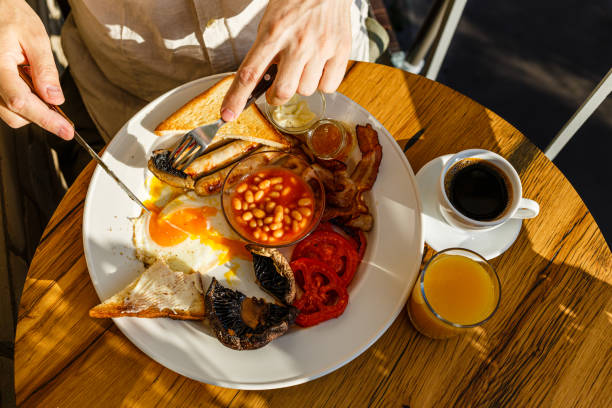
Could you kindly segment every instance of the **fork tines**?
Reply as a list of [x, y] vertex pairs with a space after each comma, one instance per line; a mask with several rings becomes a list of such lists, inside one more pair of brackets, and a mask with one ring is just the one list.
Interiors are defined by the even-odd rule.
[[181, 140], [177, 147], [172, 152], [169, 157], [171, 167], [181, 171], [187, 168], [200, 154], [199, 153], [203, 148], [191, 134], [189, 131]]

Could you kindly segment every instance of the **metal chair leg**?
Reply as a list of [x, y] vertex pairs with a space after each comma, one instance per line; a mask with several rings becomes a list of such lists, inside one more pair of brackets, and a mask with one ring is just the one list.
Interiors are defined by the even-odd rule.
[[444, 15], [442, 20], [441, 27], [435, 42], [429, 59], [425, 65], [424, 74], [428, 79], [435, 80], [446, 55], [447, 51], [463, 12], [467, 0], [446, 0], [446, 4], [443, 10]]
[[416, 37], [410, 50], [406, 54], [402, 50], [391, 54], [392, 64], [396, 67], [414, 73], [423, 73], [427, 78], [435, 80], [439, 71], [461, 16], [467, 0], [435, 0], [430, 9], [423, 24]]
[[419, 66], [422, 68], [425, 58], [440, 30], [445, 13], [446, 8], [449, 4], [449, 0], [435, 0], [430, 9], [410, 48], [407, 53], [405, 62], [411, 66]]
[[612, 69], [610, 69], [606, 75], [564, 126], [547, 147], [544, 152], [549, 159], [553, 160], [583, 124], [600, 105], [612, 91]]

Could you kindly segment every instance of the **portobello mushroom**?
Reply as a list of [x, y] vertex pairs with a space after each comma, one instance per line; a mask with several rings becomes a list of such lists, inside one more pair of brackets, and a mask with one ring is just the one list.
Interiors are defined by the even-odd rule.
[[293, 272], [287, 260], [277, 249], [261, 247], [253, 244], [249, 244], [245, 247], [253, 254], [253, 264], [256, 278], [259, 285], [278, 300], [287, 305], [292, 304], [295, 298], [296, 292], [296, 285]]
[[213, 277], [205, 297], [205, 311], [215, 335], [221, 343], [230, 348], [237, 350], [247, 350], [256, 349], [264, 346], [276, 338], [285, 334], [295, 319], [298, 312], [296, 308], [291, 306], [281, 306], [265, 302], [265, 300], [254, 297], [250, 298], [240, 292], [224, 287]]

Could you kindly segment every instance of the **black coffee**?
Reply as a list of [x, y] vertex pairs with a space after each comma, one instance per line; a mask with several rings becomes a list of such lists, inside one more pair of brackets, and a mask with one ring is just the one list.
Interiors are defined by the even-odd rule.
[[452, 205], [465, 216], [478, 221], [491, 221], [501, 216], [509, 206], [512, 193], [510, 184], [502, 170], [485, 160], [469, 158], [457, 162], [447, 173], [445, 177], [445, 187], [446, 193]]

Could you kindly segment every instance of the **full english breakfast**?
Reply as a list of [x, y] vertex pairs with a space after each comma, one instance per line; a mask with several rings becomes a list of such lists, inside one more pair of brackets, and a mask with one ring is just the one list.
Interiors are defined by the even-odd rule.
[[[146, 182], [150, 197], [145, 203], [151, 213], [142, 212], [133, 222], [132, 239], [136, 255], [146, 269], [128, 286], [90, 310], [90, 317], [165, 317], [188, 320], [206, 320], [217, 339], [226, 346], [238, 350], [258, 349], [287, 332], [294, 323], [304, 327], [312, 326], [340, 316], [348, 306], [350, 285], [357, 274], [367, 243], [366, 232], [372, 229], [374, 219], [366, 198], [376, 179], [382, 158], [382, 150], [377, 133], [370, 124], [353, 126], [335, 118], [323, 127], [316, 125], [303, 135], [285, 135], [277, 130], [253, 104], [236, 119], [220, 129], [210, 148], [183, 171], [172, 168], [168, 160], [171, 148], [154, 150], [148, 160], [149, 177]], [[195, 127], [218, 118], [222, 100], [233, 78], [229, 76], [184, 105], [156, 127], [155, 132], [158, 136], [181, 135]], [[289, 107], [279, 110], [286, 120], [310, 120], [306, 107], [294, 100]], [[252, 281], [267, 295], [267, 299], [231, 288], [235, 279]], [[211, 273], [221, 267], [227, 269], [223, 279]]]

